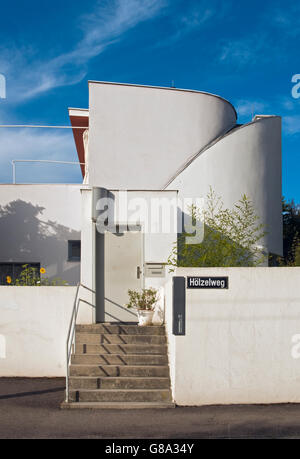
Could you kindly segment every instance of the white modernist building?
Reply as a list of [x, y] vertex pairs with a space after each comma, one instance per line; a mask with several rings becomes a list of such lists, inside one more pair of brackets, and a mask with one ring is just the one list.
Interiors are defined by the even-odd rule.
[[[196, 91], [90, 81], [89, 86], [89, 109], [68, 109], [83, 177], [82, 185], [0, 185], [0, 265], [2, 286], [8, 275], [16, 277], [24, 263], [45, 268], [49, 279], [59, 277], [74, 286], [80, 281], [95, 292], [96, 311], [93, 321], [131, 320], [130, 314], [121, 309], [126, 302], [128, 289], [151, 285], [159, 287], [167, 282], [168, 272], [165, 266], [180, 229], [182, 202], [204, 198], [211, 187], [223, 199], [225, 207], [230, 207], [240, 199], [242, 194], [249, 195], [267, 231], [262, 244], [266, 252], [280, 255], [282, 250], [281, 191], [281, 117], [257, 115], [249, 124], [238, 125], [236, 111], [228, 101], [218, 96]], [[98, 224], [105, 214], [112, 226], [102, 234]]]
[[[299, 402], [298, 333], [294, 322], [299, 316], [299, 299], [297, 293], [297, 268], [178, 268], [174, 276], [166, 266], [168, 258], [187, 219], [187, 207], [206, 197], [210, 187], [222, 198], [225, 207], [231, 207], [245, 194], [252, 200], [257, 214], [267, 230], [261, 245], [266, 253], [282, 255], [281, 162], [281, 118], [276, 116], [257, 115], [249, 124], [239, 125], [234, 107], [220, 96], [195, 91], [90, 81], [89, 85], [90, 101], [88, 109], [68, 109], [83, 177], [83, 183], [72, 185], [4, 184], [0, 186], [0, 376], [67, 376], [66, 407], [165, 407], [219, 403], [248, 403]], [[124, 307], [128, 299], [128, 290], [151, 286], [161, 289], [160, 301], [153, 321], [156, 325], [164, 323], [165, 327], [136, 327], [136, 313]], [[24, 264], [37, 268], [44, 267], [49, 279], [59, 278], [67, 282], [70, 287], [9, 287], [6, 277], [17, 278]], [[214, 290], [188, 289], [186, 279], [191, 276], [208, 277], [230, 287]], [[195, 241], [201, 241], [202, 229], [195, 226]]]

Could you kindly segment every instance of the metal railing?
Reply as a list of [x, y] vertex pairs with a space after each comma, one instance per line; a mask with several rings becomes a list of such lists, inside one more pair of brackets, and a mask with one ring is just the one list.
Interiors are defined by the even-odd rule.
[[73, 165], [77, 165], [81, 166], [86, 164], [85, 163], [75, 162], [64, 161], [48, 160], [12, 160], [11, 162], [12, 166], [13, 184], [16, 184], [16, 164], [19, 163], [45, 163], [56, 164]]
[[95, 308], [95, 306], [87, 301], [79, 297], [80, 286], [81, 287], [89, 291], [95, 295], [95, 291], [91, 289], [80, 283], [78, 283], [71, 317], [68, 333], [66, 345], [66, 395], [65, 400], [67, 404], [69, 401], [69, 381], [70, 373], [69, 375], [70, 367], [70, 363], [72, 354], [72, 350], [75, 355], [76, 338], [76, 322], [79, 310], [80, 304], [81, 302], [87, 304], [93, 308]]

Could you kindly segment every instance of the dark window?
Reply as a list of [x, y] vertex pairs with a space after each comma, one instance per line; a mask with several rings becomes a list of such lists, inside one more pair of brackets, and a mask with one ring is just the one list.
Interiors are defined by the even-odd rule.
[[71, 261], [80, 261], [81, 257], [81, 241], [79, 240], [76, 241], [68, 241], [68, 260]]
[[13, 284], [20, 276], [21, 272], [25, 269], [23, 265], [28, 265], [28, 267], [33, 268], [36, 270], [36, 276], [40, 278], [40, 263], [27, 263], [23, 262], [25, 263], [0, 263], [0, 285], [8, 285], [7, 280], [8, 275], [11, 279]]

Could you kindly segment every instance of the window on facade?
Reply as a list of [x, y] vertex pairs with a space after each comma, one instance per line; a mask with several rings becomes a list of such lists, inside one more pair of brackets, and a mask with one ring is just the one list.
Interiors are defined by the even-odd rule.
[[79, 240], [75, 241], [68, 241], [68, 260], [71, 261], [80, 261], [81, 257], [81, 241]]
[[21, 263], [0, 263], [0, 285], [8, 285], [7, 280], [8, 275], [11, 279], [13, 284], [18, 278], [19, 278], [21, 273], [24, 269], [24, 265], [29, 265], [27, 266], [36, 269], [36, 272], [37, 276], [40, 276], [40, 263], [29, 263], [23, 262]]

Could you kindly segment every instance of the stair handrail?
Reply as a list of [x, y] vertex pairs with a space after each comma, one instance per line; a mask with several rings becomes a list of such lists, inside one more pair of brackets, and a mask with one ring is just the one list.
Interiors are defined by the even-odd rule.
[[94, 294], [96, 292], [80, 282], [77, 285], [76, 293], [73, 305], [73, 308], [70, 321], [67, 338], [66, 347], [66, 395], [65, 400], [67, 404], [69, 401], [69, 378], [70, 376], [69, 371], [73, 345], [75, 348], [76, 328], [76, 322], [78, 314], [80, 302], [83, 302], [87, 304], [92, 307], [95, 307], [87, 301], [80, 298], [79, 295], [80, 287], [84, 288]]

